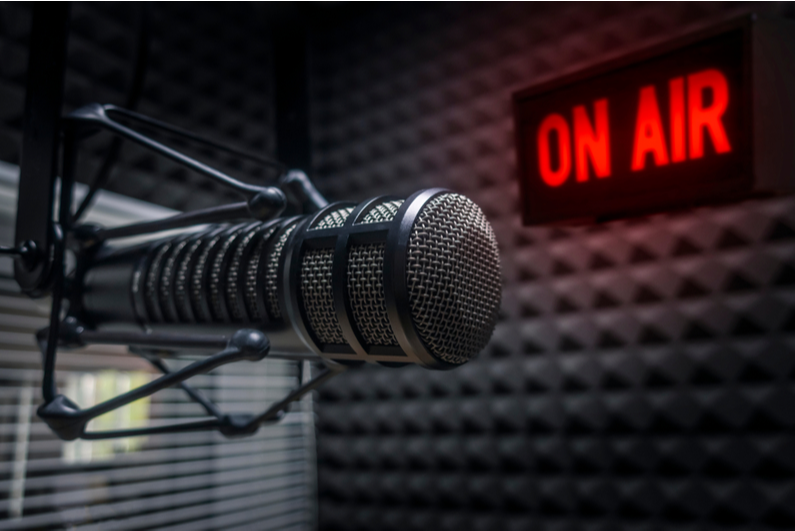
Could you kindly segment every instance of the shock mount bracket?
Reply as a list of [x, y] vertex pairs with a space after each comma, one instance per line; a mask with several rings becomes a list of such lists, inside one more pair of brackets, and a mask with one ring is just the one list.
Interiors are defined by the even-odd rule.
[[[224, 413], [203, 393], [185, 382], [192, 377], [236, 361], [257, 362], [269, 356], [270, 342], [262, 330], [242, 329], [230, 336], [216, 335], [111, 332], [89, 329], [63, 308], [67, 294], [66, 248], [82, 254], [110, 239], [141, 235], [202, 224], [247, 219], [267, 221], [278, 217], [288, 206], [298, 211], [317, 211], [328, 204], [303, 171], [289, 169], [277, 161], [228, 146], [115, 105], [89, 104], [64, 117], [60, 117], [69, 15], [68, 5], [34, 7], [23, 144], [25, 156], [21, 166], [15, 247], [0, 247], [0, 254], [15, 257], [15, 277], [23, 292], [33, 297], [51, 296], [49, 326], [35, 334], [43, 358], [43, 404], [36, 411], [58, 437], [65, 440], [98, 439], [181, 432], [215, 430], [227, 437], [252, 436], [262, 425], [271, 424], [283, 418], [290, 403], [297, 400], [346, 368], [323, 361], [325, 368], [259, 414]], [[242, 195], [241, 202], [175, 215], [158, 220], [105, 229], [91, 224], [81, 224], [72, 211], [79, 141], [99, 131], [106, 131], [170, 159]], [[84, 410], [57, 390], [55, 374], [57, 348], [76, 348], [91, 344], [131, 344], [131, 351], [147, 360], [162, 375], [135, 389]], [[174, 385], [182, 388], [190, 399], [200, 405], [209, 416], [205, 419], [182, 423], [105, 431], [88, 431], [90, 420]], [[245, 183], [135, 130], [131, 123], [257, 163], [278, 173], [277, 186], [261, 186]], [[213, 354], [172, 372], [158, 353], [163, 349], [180, 350], [197, 348], [218, 350]], [[58, 217], [53, 214], [60, 151], [62, 155]]]

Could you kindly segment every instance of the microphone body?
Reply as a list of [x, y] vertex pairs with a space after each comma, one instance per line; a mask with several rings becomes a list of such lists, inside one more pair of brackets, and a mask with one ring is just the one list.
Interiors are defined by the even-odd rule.
[[258, 328], [268, 335], [273, 353], [301, 355], [309, 350], [325, 359], [344, 364], [374, 362], [389, 366], [413, 363], [436, 369], [451, 369], [470, 360], [487, 344], [496, 322], [501, 297], [499, 252], [493, 230], [478, 206], [466, 197], [439, 189], [419, 191], [405, 200], [382, 196], [359, 204], [335, 203], [314, 214], [260, 222], [220, 225], [123, 249], [100, 248], [80, 265], [76, 279], [78, 312], [84, 323], [99, 330], [127, 330], [205, 334], [213, 332], [231, 333], [240, 328]]

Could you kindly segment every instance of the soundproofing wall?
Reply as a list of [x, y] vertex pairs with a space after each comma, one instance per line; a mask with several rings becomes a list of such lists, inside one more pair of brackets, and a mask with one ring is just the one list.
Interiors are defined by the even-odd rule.
[[472, 197], [486, 213], [498, 237], [502, 257], [503, 297], [501, 318], [489, 347], [474, 361], [451, 372], [370, 367], [349, 371], [321, 388], [318, 430], [320, 525], [321, 530], [424, 530], [793, 529], [795, 520], [795, 198], [767, 199], [578, 228], [529, 228], [521, 227], [511, 106], [514, 91], [752, 10], [793, 17], [795, 9], [787, 4], [666, 3], [510, 4], [410, 4], [374, 6], [335, 27], [317, 31], [313, 42], [312, 100], [315, 177], [321, 190], [333, 199], [359, 200], [382, 193], [405, 195], [423, 187], [442, 186]]
[[[208, 4], [198, 8], [194, 4], [166, 3], [74, 3], [72, 7], [64, 101], [65, 113], [94, 101], [126, 106], [134, 83], [136, 59], [142, 39], [148, 52], [142, 71], [143, 90], [136, 111], [207, 137], [255, 153], [269, 155], [274, 151], [269, 26], [274, 9], [262, 4]], [[105, 189], [178, 210], [191, 210], [239, 200], [239, 196], [169, 160], [126, 141]], [[0, 6], [0, 160], [19, 165], [31, 14], [31, 5], [24, 3], [6, 3]], [[262, 168], [230, 156], [193, 149], [183, 142], [171, 144], [226, 172], [251, 182], [275, 177]], [[90, 184], [103, 161], [112, 136], [106, 133], [92, 138], [81, 152], [78, 181]]]

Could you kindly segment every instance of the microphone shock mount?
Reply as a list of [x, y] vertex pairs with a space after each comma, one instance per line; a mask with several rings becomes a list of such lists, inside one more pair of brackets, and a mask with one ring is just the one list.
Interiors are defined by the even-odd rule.
[[[302, 171], [287, 169], [273, 160], [229, 147], [143, 115], [114, 106], [94, 103], [80, 108], [60, 120], [62, 140], [62, 167], [58, 217], [54, 217], [52, 207], [44, 211], [31, 194], [20, 194], [17, 225], [30, 222], [31, 213], [46, 216], [46, 224], [38, 223], [39, 235], [27, 225], [27, 239], [17, 242], [16, 248], [0, 248], [0, 254], [15, 256], [15, 275], [22, 291], [33, 297], [52, 296], [49, 325], [35, 336], [43, 357], [43, 403], [37, 413], [59, 437], [65, 440], [84, 439], [88, 440], [192, 431], [215, 430], [227, 437], [239, 437], [253, 434], [263, 425], [279, 422], [289, 405], [343, 370], [344, 366], [323, 359], [324, 369], [260, 413], [232, 414], [222, 412], [209, 398], [186, 382], [190, 378], [235, 361], [260, 361], [269, 355], [270, 341], [261, 330], [243, 328], [230, 335], [94, 330], [80, 321], [80, 301], [72, 279], [66, 276], [66, 250], [76, 253], [78, 272], [106, 241], [205, 224], [249, 220], [263, 222], [276, 219], [288, 205], [298, 212], [302, 210], [318, 211], [329, 205]], [[106, 131], [133, 142], [224, 185], [242, 196], [241, 202], [175, 215], [162, 219], [109, 228], [80, 223], [71, 210], [80, 140], [98, 131]], [[81, 409], [71, 400], [58, 392], [55, 377], [57, 348], [79, 348], [90, 344], [129, 345], [131, 352], [145, 359], [162, 374], [149, 383], [89, 408]], [[190, 422], [123, 430], [87, 431], [87, 425], [92, 419], [168, 387], [178, 386], [207, 412], [208, 418]], [[261, 164], [279, 172], [278, 186], [258, 186], [242, 182], [137, 131], [130, 124], [141, 126]], [[218, 351], [173, 372], [167, 367], [162, 354], [187, 349]], [[48, 193], [56, 189], [55, 173], [51, 172]], [[64, 312], [64, 301], [69, 301], [68, 311]]]

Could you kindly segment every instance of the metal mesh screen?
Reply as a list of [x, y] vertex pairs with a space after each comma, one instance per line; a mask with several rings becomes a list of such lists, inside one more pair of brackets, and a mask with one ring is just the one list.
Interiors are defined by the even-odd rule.
[[239, 239], [244, 238], [247, 232], [245, 227], [241, 227], [231, 234], [224, 237], [222, 242], [215, 254], [209, 280], [210, 303], [211, 312], [216, 322], [223, 322], [222, 300], [223, 294], [221, 288], [221, 275], [228, 273], [228, 268], [222, 268], [223, 263], [229, 259], [228, 253], [232, 251], [238, 243]]
[[383, 278], [384, 260], [384, 243], [378, 244], [356, 245], [351, 247], [348, 258], [348, 272], [347, 287], [353, 312], [355, 324], [368, 345], [389, 346], [394, 346], [398, 344], [388, 320], [386, 309]]
[[144, 289], [146, 305], [149, 318], [155, 321], [159, 321], [160, 310], [157, 303], [158, 297], [158, 275], [161, 266], [174, 242], [165, 242], [158, 248], [149, 268], [146, 274], [146, 280]]
[[[260, 232], [253, 228], [242, 237], [235, 248], [228, 270], [226, 293], [228, 304], [231, 314], [232, 319], [236, 321], [242, 321], [245, 317], [245, 308], [242, 306], [238, 296], [238, 291], [240, 279], [240, 270], [243, 258], [243, 253], [248, 245]], [[246, 270], [250, 268], [250, 264], [247, 264]]]
[[311, 324], [311, 328], [316, 334], [321, 343], [342, 345], [347, 343], [344, 338], [338, 321], [335, 314], [331, 281], [332, 265], [334, 249], [318, 249], [316, 250], [308, 250], [303, 257], [301, 268], [301, 294], [306, 312]]
[[491, 227], [477, 205], [465, 197], [457, 194], [445, 194], [432, 199], [421, 211], [413, 226], [409, 241], [406, 274], [412, 317], [419, 334], [433, 355], [449, 363], [460, 364], [470, 360], [484, 348], [491, 336], [499, 308], [501, 295], [499, 254], [495, 237]]
[[370, 210], [361, 220], [357, 222], [362, 224], [383, 222], [392, 220], [395, 216], [399, 208], [403, 204], [404, 200], [396, 200], [380, 203]]
[[256, 299], [257, 295], [257, 277], [260, 261], [271, 236], [276, 231], [277, 227], [273, 227], [260, 232], [256, 237], [260, 239], [253, 251], [246, 270], [244, 296], [246, 307], [252, 320], [256, 322], [261, 319]]
[[177, 263], [177, 259], [181, 256], [181, 253], [188, 244], [187, 239], [174, 244], [163, 267], [158, 288], [158, 295], [160, 306], [164, 311], [166, 321], [171, 322], [176, 322], [178, 318], [171, 306], [168, 302], [171, 296], [171, 288], [172, 280]]
[[348, 207], [330, 212], [310, 227], [310, 230], [320, 230], [330, 228], [334, 228], [342, 226], [352, 211], [354, 207]]
[[279, 307], [278, 298], [277, 275], [279, 261], [288, 237], [295, 228], [294, 224], [282, 232], [268, 257], [266, 276], [266, 291], [267, 309], [271, 318], [276, 319], [281, 317], [281, 311]]
[[197, 322], [209, 322], [213, 319], [203, 307], [201, 302], [204, 285], [203, 271], [205, 270], [207, 262], [211, 259], [212, 252], [222, 239], [223, 234], [217, 234], [205, 242], [201, 247], [200, 253], [196, 261], [191, 274], [191, 289], [190, 293], [192, 306]]
[[183, 321], [189, 321], [192, 314], [192, 310], [190, 306], [189, 290], [188, 286], [191, 276], [191, 271], [190, 267], [194, 262], [196, 254], [204, 243], [204, 239], [198, 239], [189, 243], [183, 259], [179, 264], [174, 288], [175, 298], [175, 302], [179, 315], [179, 319]]

